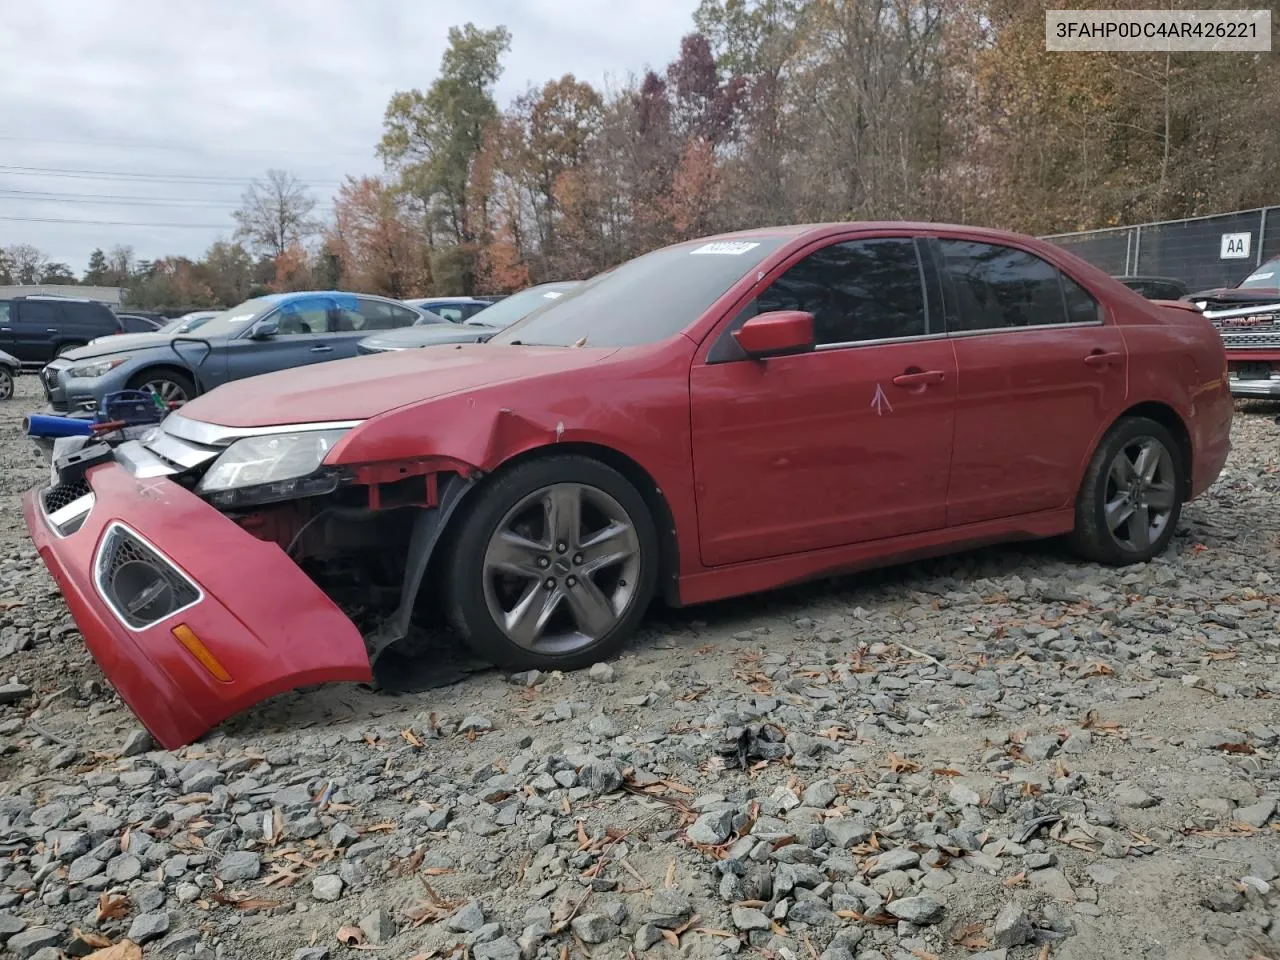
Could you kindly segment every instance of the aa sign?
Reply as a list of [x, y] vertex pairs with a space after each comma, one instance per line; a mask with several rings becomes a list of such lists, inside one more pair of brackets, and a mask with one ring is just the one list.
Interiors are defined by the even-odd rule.
[[1250, 254], [1251, 233], [1245, 232], [1243, 233], [1230, 233], [1221, 235], [1220, 259], [1247, 259]]

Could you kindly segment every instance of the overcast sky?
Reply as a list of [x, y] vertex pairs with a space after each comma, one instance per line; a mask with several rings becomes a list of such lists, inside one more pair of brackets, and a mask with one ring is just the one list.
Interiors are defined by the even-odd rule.
[[4, 90], [0, 144], [0, 245], [31, 242], [81, 275], [92, 248], [128, 243], [142, 259], [170, 253], [197, 256], [234, 226], [229, 216], [249, 180], [273, 166], [289, 170], [312, 185], [325, 211], [343, 175], [379, 172], [374, 152], [386, 103], [395, 90], [428, 86], [436, 74], [449, 27], [471, 21], [484, 28], [505, 24], [514, 38], [496, 94], [501, 107], [527, 87], [569, 73], [598, 85], [674, 59], [681, 36], [690, 31], [695, 0], [257, 0], [7, 0], [0, 37], [0, 90]]

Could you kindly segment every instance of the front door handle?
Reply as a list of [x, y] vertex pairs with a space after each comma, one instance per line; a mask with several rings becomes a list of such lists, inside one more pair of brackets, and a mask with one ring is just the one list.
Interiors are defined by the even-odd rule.
[[931, 370], [929, 371], [912, 371], [903, 373], [892, 378], [892, 384], [905, 387], [940, 383], [945, 380], [945, 372], [940, 370]]
[[1124, 359], [1123, 353], [1095, 351], [1084, 358], [1084, 362], [1088, 365], [1096, 367], [1101, 367], [1120, 362]]
[[313, 346], [309, 351], [313, 353], [324, 353], [333, 352], [333, 348], [330, 346]]
[[46, 332], [51, 333], [57, 333], [59, 329], [55, 328], [46, 328]]

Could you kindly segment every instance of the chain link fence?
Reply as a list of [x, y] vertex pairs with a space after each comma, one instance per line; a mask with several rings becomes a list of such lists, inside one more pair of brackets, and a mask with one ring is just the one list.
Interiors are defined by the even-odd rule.
[[1135, 275], [1173, 278], [1185, 282], [1192, 291], [1237, 284], [1263, 262], [1280, 254], [1280, 205], [1209, 216], [1045, 236], [1049, 240], [1114, 275]]

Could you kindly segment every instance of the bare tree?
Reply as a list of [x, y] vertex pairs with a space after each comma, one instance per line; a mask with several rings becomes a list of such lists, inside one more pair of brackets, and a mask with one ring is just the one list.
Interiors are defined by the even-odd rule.
[[135, 269], [135, 259], [133, 247], [128, 245], [117, 245], [112, 247], [106, 258], [106, 269], [102, 278], [102, 282], [108, 285], [123, 286], [128, 283]]
[[0, 250], [0, 261], [4, 261], [0, 271], [7, 274], [11, 282], [19, 284], [34, 284], [40, 282], [41, 276], [49, 262], [49, 257], [42, 251], [32, 245], [23, 243], [11, 245]]
[[310, 217], [317, 202], [302, 181], [285, 171], [271, 168], [267, 173], [264, 181], [255, 180], [243, 195], [241, 207], [233, 215], [237, 223], [236, 238], [245, 240], [255, 250], [277, 258], [287, 250], [320, 230], [320, 224]]

